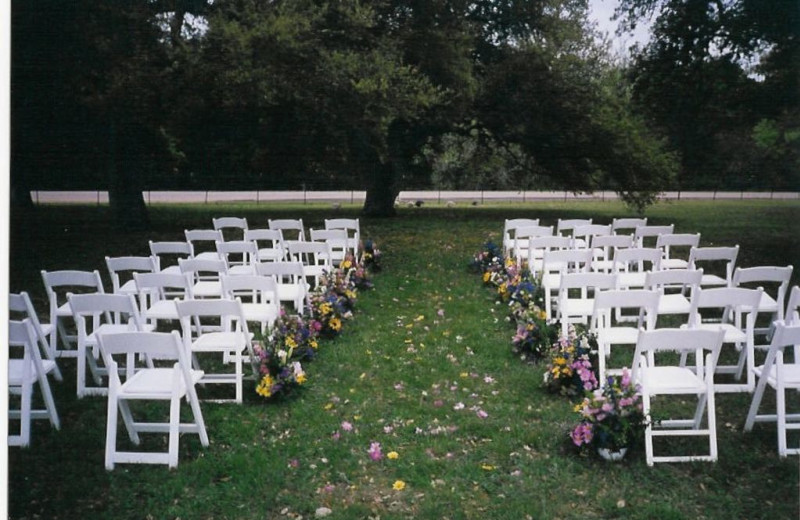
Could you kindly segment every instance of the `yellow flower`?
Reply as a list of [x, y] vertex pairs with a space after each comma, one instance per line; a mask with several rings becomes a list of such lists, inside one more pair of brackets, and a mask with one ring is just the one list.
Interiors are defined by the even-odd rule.
[[334, 404], [329, 402], [324, 405], [324, 409], [327, 410], [329, 410], [333, 408], [334, 406]]
[[296, 341], [291, 337], [286, 337], [285, 341], [285, 345], [290, 348], [294, 349], [297, 345]]
[[297, 383], [302, 385], [302, 384], [306, 382], [307, 379], [305, 373], [302, 373], [298, 375], [297, 374], [296, 379]]
[[269, 374], [266, 374], [261, 380], [256, 388], [256, 393], [264, 397], [271, 397], [271, 388], [273, 384], [273, 380]]
[[483, 276], [483, 281], [484, 283], [489, 281], [490, 277], [490, 272], [485, 272]]
[[344, 269], [349, 269], [352, 265], [351, 261], [349, 260], [344, 260], [340, 265], [341, 268]]
[[396, 480], [393, 485], [392, 488], [397, 491], [402, 491], [406, 486], [405, 482], [401, 480]]
[[310, 345], [313, 349], [317, 349], [318, 347], [318, 342], [316, 340], [312, 340], [311, 342], [310, 340]]
[[338, 331], [341, 329], [342, 325], [341, 320], [335, 317], [330, 320], [329, 324], [330, 328], [334, 330], [334, 331]]
[[325, 303], [321, 304], [319, 309], [322, 316], [323, 315], [324, 316], [330, 313], [332, 309], [332, 306], [328, 303]]
[[482, 464], [481, 467], [483, 470], [490, 471], [494, 470], [496, 468], [492, 465], [486, 464]]
[[399, 454], [395, 451], [390, 451], [392, 452], [387, 453], [387, 458], [390, 459], [395, 459], [399, 458]]

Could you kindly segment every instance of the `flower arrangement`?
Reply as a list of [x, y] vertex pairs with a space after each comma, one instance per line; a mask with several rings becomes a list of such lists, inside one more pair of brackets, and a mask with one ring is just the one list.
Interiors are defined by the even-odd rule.
[[544, 320], [537, 320], [527, 321], [519, 321], [516, 332], [512, 338], [512, 349], [514, 353], [520, 355], [522, 359], [536, 361], [542, 359], [555, 340], [557, 332], [557, 326], [549, 324]]
[[488, 271], [497, 271], [501, 270], [504, 264], [503, 253], [500, 247], [495, 244], [491, 241], [487, 241], [479, 252], [475, 254], [470, 265], [470, 269], [474, 272], [479, 273], [484, 273]]
[[595, 336], [591, 334], [577, 334], [573, 325], [569, 324], [567, 336], [561, 336], [552, 346], [549, 353], [549, 360], [547, 368], [544, 374], [544, 386], [553, 393], [560, 393], [571, 397], [581, 395], [598, 388], [598, 384], [596, 372], [597, 360], [597, 341]]
[[264, 398], [271, 399], [286, 395], [305, 384], [307, 377], [299, 361], [293, 361], [293, 348], [284, 349], [277, 346], [272, 341], [254, 345], [254, 352], [258, 361], [260, 378], [256, 386], [256, 393]]
[[312, 359], [319, 346], [319, 335], [322, 328], [322, 324], [313, 319], [309, 320], [297, 315], [288, 314], [282, 308], [269, 337], [261, 342], [275, 350], [284, 350], [292, 352], [290, 357], [297, 359]]
[[381, 260], [382, 254], [373, 240], [369, 239], [362, 243], [362, 263], [365, 269], [372, 272], [377, 272], [381, 270]]
[[609, 376], [605, 386], [586, 393], [583, 401], [575, 406], [575, 411], [580, 414], [580, 420], [570, 433], [572, 441], [577, 447], [588, 447], [618, 451], [629, 446], [645, 429], [646, 423], [639, 386], [632, 383], [628, 370], [624, 368], [621, 376]]
[[325, 286], [321, 284], [317, 290], [310, 295], [310, 313], [313, 325], [318, 331], [321, 336], [327, 338], [333, 338], [340, 334], [343, 324], [343, 320], [352, 318], [352, 311], [348, 308], [350, 304], [351, 300], [339, 295]]
[[342, 262], [340, 263], [338, 271], [341, 273], [341, 277], [344, 278], [344, 285], [352, 290], [362, 290], [371, 289], [373, 285], [368, 276], [368, 271], [364, 264], [363, 260], [360, 262], [356, 260], [353, 254], [348, 252]]

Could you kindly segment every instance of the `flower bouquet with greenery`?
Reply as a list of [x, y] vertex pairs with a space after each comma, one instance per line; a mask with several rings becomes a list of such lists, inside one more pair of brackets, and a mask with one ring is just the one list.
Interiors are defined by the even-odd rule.
[[631, 445], [634, 440], [641, 435], [647, 424], [643, 409], [642, 400], [639, 386], [632, 383], [627, 369], [623, 369], [622, 376], [609, 376], [604, 387], [587, 392], [582, 402], [575, 406], [575, 411], [579, 413], [580, 420], [570, 433], [572, 441], [577, 447], [589, 447], [593, 449], [604, 449], [616, 452]]
[[268, 345], [271, 349], [276, 351], [283, 350], [291, 353], [290, 358], [299, 359], [309, 359], [313, 358], [319, 346], [319, 334], [322, 326], [314, 320], [309, 320], [297, 315], [288, 314], [282, 308], [268, 338], [262, 341], [263, 345]]
[[370, 239], [363, 242], [361, 250], [362, 250], [362, 263], [365, 269], [372, 272], [377, 272], [381, 270], [381, 263], [382, 253], [378, 248], [374, 241]]
[[487, 241], [479, 252], [475, 254], [470, 265], [470, 271], [477, 273], [485, 273], [488, 271], [501, 271], [504, 265], [504, 259], [502, 249], [491, 241]]
[[316, 291], [310, 295], [310, 311], [312, 322], [322, 337], [331, 338], [338, 336], [341, 332], [344, 320], [352, 318], [352, 312], [350, 308], [351, 302], [347, 297], [338, 294], [333, 290], [326, 286], [321, 284]]
[[537, 361], [544, 357], [555, 340], [556, 340], [558, 328], [558, 324], [549, 324], [543, 319], [534, 319], [530, 321], [518, 321], [516, 332], [512, 338], [512, 348], [514, 353], [520, 355], [521, 359]]
[[343, 292], [348, 290], [352, 292], [352, 299], [355, 300], [355, 290], [364, 290], [373, 288], [373, 285], [368, 276], [368, 271], [363, 262], [358, 262], [352, 253], [347, 253], [344, 259], [340, 264], [338, 269], [339, 273], [338, 278], [342, 278]]
[[273, 399], [287, 395], [306, 384], [307, 378], [300, 362], [292, 360], [294, 352], [292, 348], [284, 349], [272, 342], [267, 341], [254, 346], [254, 352], [258, 361], [260, 379], [259, 379], [255, 390], [257, 394], [267, 399]]
[[573, 325], [569, 324], [567, 337], [561, 336], [552, 346], [549, 353], [549, 361], [544, 376], [544, 386], [553, 393], [560, 393], [571, 397], [581, 395], [598, 388], [596, 369], [597, 365], [597, 351], [598, 347], [596, 337], [592, 334], [577, 334]]

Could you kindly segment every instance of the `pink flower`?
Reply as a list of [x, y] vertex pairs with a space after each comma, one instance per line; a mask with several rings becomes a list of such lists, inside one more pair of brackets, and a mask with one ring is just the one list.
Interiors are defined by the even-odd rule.
[[338, 441], [340, 437], [340, 433], [338, 430], [332, 434], [332, 439]]
[[488, 417], [488, 413], [483, 410], [478, 410], [476, 413], [479, 418], [484, 419]]
[[437, 315], [440, 317], [444, 317], [445, 313], [443, 309], [439, 309], [437, 312]]
[[341, 426], [342, 430], [347, 431], [347, 432], [352, 431], [353, 427], [352, 424], [347, 421], [343, 421], [341, 424]]
[[376, 461], [381, 460], [383, 456], [380, 443], [376, 442], [372, 442], [368, 451], [369, 457], [370, 455], [371, 460]]
[[443, 406], [443, 401], [440, 399], [436, 399], [438, 400], [435, 400], [433, 404], [434, 404], [435, 407], [439, 407]]

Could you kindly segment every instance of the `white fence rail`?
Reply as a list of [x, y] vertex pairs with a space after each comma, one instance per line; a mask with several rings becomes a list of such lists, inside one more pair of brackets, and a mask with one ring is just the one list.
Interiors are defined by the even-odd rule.
[[[147, 204], [175, 203], [203, 203], [248, 202], [264, 203], [275, 202], [297, 202], [364, 203], [366, 191], [146, 191], [141, 194]], [[402, 204], [412, 204], [419, 200], [428, 203], [446, 204], [451, 201], [457, 203], [518, 202], [557, 200], [618, 200], [618, 195], [612, 191], [600, 191], [589, 194], [564, 191], [401, 191], [397, 201]], [[661, 198], [668, 200], [740, 200], [751, 199], [790, 200], [800, 199], [800, 192], [788, 192], [672, 191], [662, 193]], [[108, 204], [108, 191], [31, 191], [31, 197], [36, 204]]]

